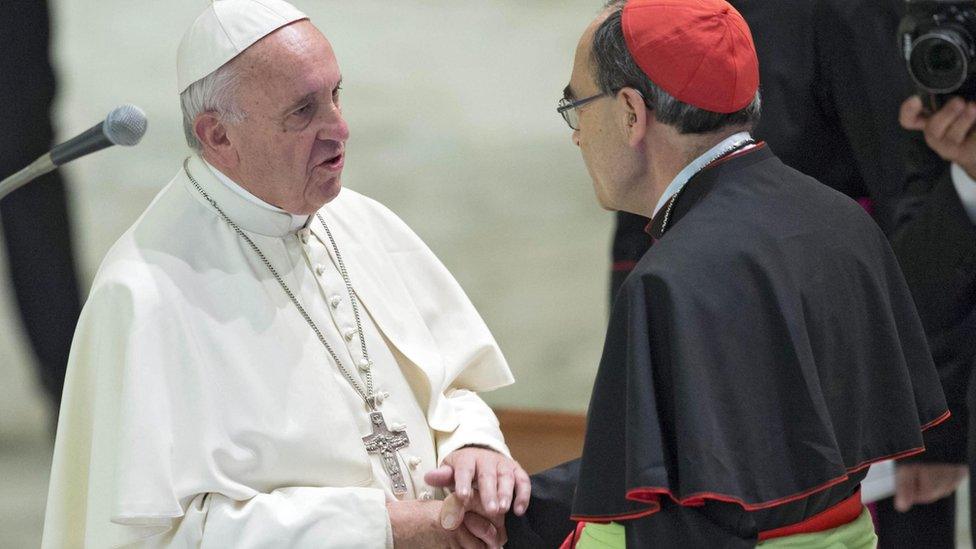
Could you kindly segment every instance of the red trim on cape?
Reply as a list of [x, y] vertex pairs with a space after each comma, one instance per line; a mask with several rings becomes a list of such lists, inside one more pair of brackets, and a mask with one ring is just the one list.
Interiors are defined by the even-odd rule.
[[762, 141], [758, 141], [751, 147], [740, 150], [730, 155], [721, 158], [712, 162], [700, 171], [704, 171], [706, 170], [722, 164], [735, 158], [757, 151], [766, 146], [766, 142]]
[[922, 426], [920, 430], [925, 431], [942, 423], [948, 419], [951, 415], [951, 411], [947, 410], [943, 414], [934, 420]]
[[[798, 523], [770, 530], [759, 532], [757, 541], [762, 541], [795, 535], [821, 532], [842, 526], [851, 523], [859, 517], [864, 509], [861, 498], [861, 492], [859, 488], [853, 495], [839, 503], [813, 516]], [[561, 545], [559, 549], [574, 549], [581, 537], [583, 531], [589, 523], [585, 522], [578, 522], [576, 528]]]
[[[757, 503], [748, 503], [739, 498], [730, 495], [710, 492], [701, 492], [692, 494], [684, 498], [679, 498], [666, 488], [660, 487], [640, 487], [629, 490], [626, 494], [626, 499], [646, 504], [648, 509], [627, 513], [591, 516], [583, 515], [572, 515], [571, 520], [587, 522], [605, 522], [637, 519], [652, 515], [660, 510], [660, 496], [666, 496], [678, 505], [692, 507], [704, 505], [707, 500], [738, 504], [747, 511], [755, 511], [780, 506], [809, 496], [846, 481], [850, 475], [878, 462], [909, 457], [924, 452], [926, 447], [922, 446], [886, 456], [869, 459], [847, 470], [845, 474], [810, 489], [781, 498]], [[920, 430], [925, 431], [947, 420], [951, 414], [947, 409], [942, 415], [922, 426]]]

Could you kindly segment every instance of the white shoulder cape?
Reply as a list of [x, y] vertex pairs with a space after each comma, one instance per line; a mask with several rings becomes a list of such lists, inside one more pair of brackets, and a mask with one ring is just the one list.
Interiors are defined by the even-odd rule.
[[[331, 426], [329, 408], [291, 410], [303, 402], [340, 402], [316, 376], [331, 364], [324, 349], [259, 259], [190, 184], [182, 169], [109, 252], [97, 275], [74, 337], [60, 416], [45, 527], [45, 547], [118, 546], [168, 530], [200, 493], [209, 491], [238, 502], [280, 489], [349, 488], [363, 485], [366, 466], [359, 434]], [[465, 431], [465, 413], [450, 395], [492, 389], [512, 383], [511, 373], [493, 337], [459, 285], [428, 248], [395, 214], [376, 202], [346, 188], [320, 211], [334, 233], [361, 301], [391, 344], [424, 374], [427, 419], [432, 430], [447, 434]], [[191, 173], [219, 200], [228, 200], [199, 158], [190, 160]], [[251, 234], [274, 264], [284, 259], [281, 237]], [[278, 268], [291, 285], [300, 266]], [[348, 500], [355, 511], [354, 493]]]

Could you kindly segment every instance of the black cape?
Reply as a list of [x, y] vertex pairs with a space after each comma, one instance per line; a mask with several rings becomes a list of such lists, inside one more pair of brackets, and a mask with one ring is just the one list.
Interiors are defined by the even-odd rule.
[[704, 170], [690, 180], [676, 202], [668, 229], [662, 236], [660, 213], [649, 230], [657, 240], [624, 282], [613, 306], [603, 354], [590, 404], [587, 431], [573, 511], [575, 521], [626, 521], [629, 547], [666, 542], [673, 546], [749, 546], [760, 532], [804, 520], [852, 494], [870, 462], [922, 452], [922, 431], [948, 418], [945, 400], [911, 296], [883, 232], [854, 201], [781, 163], [764, 144]]

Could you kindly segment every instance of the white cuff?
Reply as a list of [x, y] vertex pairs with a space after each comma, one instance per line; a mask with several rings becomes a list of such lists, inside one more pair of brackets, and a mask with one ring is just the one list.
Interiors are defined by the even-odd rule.
[[493, 412], [476, 393], [464, 389], [453, 391], [450, 398], [454, 409], [459, 421], [456, 429], [451, 433], [437, 432], [437, 443], [438, 465], [442, 464], [444, 459], [454, 451], [465, 446], [473, 445], [487, 447], [511, 458], [510, 452], [506, 444], [497, 419]]
[[962, 167], [955, 163], [951, 164], [951, 178], [962, 205], [972, 223], [976, 225], [976, 183], [965, 171]]

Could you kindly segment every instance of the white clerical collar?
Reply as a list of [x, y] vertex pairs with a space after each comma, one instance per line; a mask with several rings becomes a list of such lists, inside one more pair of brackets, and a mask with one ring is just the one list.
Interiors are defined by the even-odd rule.
[[[693, 176], [704, 168], [713, 158], [724, 150], [739, 142], [752, 138], [749, 132], [744, 131], [731, 135], [708, 150], [694, 160], [679, 172], [665, 190], [654, 209], [652, 217], [656, 216], [658, 212], [676, 192], [682, 188]], [[740, 149], [746, 150], [755, 146], [755, 143]]]
[[202, 161], [210, 170], [218, 181], [219, 181], [232, 191], [252, 203], [266, 209], [279, 213], [289, 215], [291, 218], [290, 233], [296, 231], [305, 227], [309, 220], [310, 216], [306, 215], [295, 215], [268, 203], [255, 196], [240, 185], [232, 180], [218, 169], [205, 160]]

